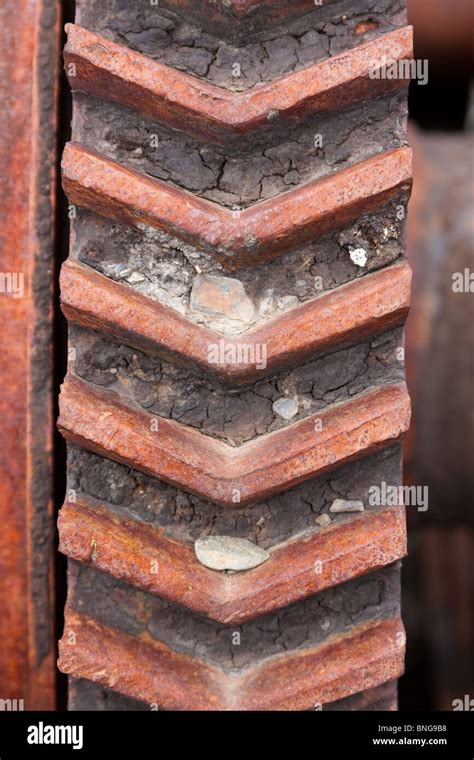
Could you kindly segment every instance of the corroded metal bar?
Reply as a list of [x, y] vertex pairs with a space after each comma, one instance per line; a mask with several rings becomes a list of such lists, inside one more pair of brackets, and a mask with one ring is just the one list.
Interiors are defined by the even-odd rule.
[[2, 443], [0, 454], [0, 668], [0, 697], [7, 705], [10, 700], [23, 700], [24, 710], [53, 709], [55, 702], [55, 662], [51, 453], [52, 447], [52, 284], [56, 159], [56, 105], [59, 41], [59, 3], [55, 0], [34, 2], [5, 0], [0, 6], [0, 55], [2, 72], [0, 79], [0, 185], [2, 201], [0, 215], [1, 260], [0, 327], [2, 338], [2, 360], [0, 364]]

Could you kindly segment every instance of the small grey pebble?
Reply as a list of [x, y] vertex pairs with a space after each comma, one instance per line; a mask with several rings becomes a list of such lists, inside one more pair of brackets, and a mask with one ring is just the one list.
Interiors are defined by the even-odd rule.
[[273, 403], [273, 411], [280, 417], [286, 420], [289, 420], [296, 416], [298, 412], [298, 401], [295, 399], [285, 398], [281, 398]]
[[321, 527], [325, 527], [329, 525], [331, 523], [331, 519], [329, 515], [324, 513], [325, 514], [322, 514], [316, 518], [316, 523]]

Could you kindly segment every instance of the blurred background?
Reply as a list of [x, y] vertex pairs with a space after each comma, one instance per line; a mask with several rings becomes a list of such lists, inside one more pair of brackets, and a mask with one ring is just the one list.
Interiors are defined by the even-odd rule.
[[414, 191], [409, 210], [408, 252], [414, 275], [412, 306], [406, 332], [406, 353], [408, 380], [413, 406], [412, 426], [405, 450], [405, 484], [429, 487], [429, 509], [425, 513], [408, 506], [409, 555], [403, 567], [403, 613], [408, 642], [406, 673], [400, 683], [400, 709], [423, 709], [452, 710], [454, 699], [474, 698], [474, 530], [474, 383], [474, 295], [466, 287], [463, 292], [453, 292], [453, 275], [459, 272], [467, 283], [474, 267], [474, 2], [470, 0], [408, 0], [410, 21], [415, 27], [415, 58], [429, 60], [429, 81], [425, 86], [412, 82], [410, 91], [411, 143], [414, 153]]

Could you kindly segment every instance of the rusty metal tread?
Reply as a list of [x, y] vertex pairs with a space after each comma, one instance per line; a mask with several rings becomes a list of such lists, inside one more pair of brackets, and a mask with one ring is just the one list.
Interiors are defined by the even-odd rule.
[[[162, 531], [140, 521], [123, 518], [106, 507], [79, 498], [74, 502], [66, 502], [59, 514], [60, 551], [73, 559], [89, 564], [141, 589], [198, 612], [224, 624], [239, 624], [260, 616], [333, 586], [401, 559], [406, 553], [406, 534], [404, 509], [397, 507], [353, 517], [344, 523], [295, 537], [270, 549], [270, 559], [255, 569], [230, 575], [208, 569], [199, 563], [191, 544], [168, 537]], [[316, 562], [322, 563], [320, 573], [315, 566]]]
[[[136, 34], [111, 2], [102, 20], [90, 0], [83, 0], [75, 25], [69, 26], [65, 60], [71, 86], [76, 92], [73, 137], [63, 156], [63, 185], [72, 205], [82, 209], [73, 223], [72, 250], [61, 276], [62, 308], [72, 327], [69, 370], [62, 390], [59, 428], [71, 446], [69, 496], [59, 515], [60, 550], [68, 556], [70, 578], [65, 630], [60, 646], [60, 669], [78, 679], [87, 679], [130, 698], [169, 709], [214, 710], [305, 709], [350, 697], [396, 679], [403, 671], [404, 635], [399, 615], [399, 561], [406, 553], [405, 515], [402, 507], [367, 509], [358, 516], [340, 516], [327, 528], [331, 495], [367, 494], [370, 481], [400, 480], [399, 446], [409, 426], [410, 404], [395, 352], [409, 305], [410, 269], [402, 259], [405, 201], [411, 186], [411, 152], [405, 142], [403, 97], [392, 94], [407, 89], [404, 77], [371, 76], [372, 67], [412, 58], [412, 30], [392, 1], [372, 19], [358, 6], [339, 19], [336, 2], [315, 10], [312, 1], [163, 2], [164, 12], [143, 14]], [[244, 40], [236, 59], [254, 36], [259, 50], [278, 46], [278, 23], [301, 12], [295, 39], [310, 30], [316, 44], [301, 47], [294, 73], [271, 77], [290, 69], [277, 55], [250, 80], [266, 82], [246, 90], [219, 66], [230, 49], [224, 39]], [[270, 554], [261, 565], [234, 575], [209, 569], [199, 562], [192, 546], [195, 539], [218, 534], [250, 538]], [[203, 78], [173, 68], [187, 40], [179, 18], [209, 17], [201, 26], [215, 25], [206, 44], [220, 48]], [[259, 270], [234, 273], [233, 293], [244, 293], [255, 316], [232, 325], [232, 294], [217, 321], [197, 306], [207, 275], [222, 300], [232, 287], [221, 268], [236, 270], [257, 265]], [[173, 29], [161, 64], [147, 55], [148, 29], [161, 22]], [[151, 126], [140, 117], [153, 120], [160, 142], [164, 136], [177, 172], [169, 172], [151, 148], [141, 152]], [[312, 126], [326, 113], [318, 131], [331, 130], [338, 119], [348, 119], [325, 153], [313, 148]], [[346, 48], [321, 62], [322, 24], [336, 21], [344, 28], [332, 51]], [[112, 278], [125, 266], [149, 293], [177, 306], [175, 310]], [[325, 166], [300, 174], [295, 155], [304, 143]], [[235, 357], [241, 344], [266, 346], [266, 366]], [[318, 268], [327, 273], [328, 291], [297, 306], [298, 300], [315, 293]], [[210, 361], [209, 347], [222, 339], [232, 350], [223, 361]], [[345, 359], [360, 343], [359, 374], [348, 372]], [[173, 420], [177, 406], [189, 400], [189, 426]], [[238, 188], [248, 164], [248, 182], [262, 182], [257, 194]], [[266, 425], [258, 397], [282, 419]], [[127, 147], [137, 145], [137, 163], [147, 174], [128, 166]], [[281, 400], [298, 402], [298, 422]], [[217, 423], [206, 428], [200, 417], [217, 412]], [[364, 140], [374, 117], [378, 123], [367, 147]], [[235, 651], [231, 625], [243, 635]], [[366, 265], [354, 259], [359, 241]], [[263, 288], [272, 293], [273, 303], [266, 307]], [[249, 385], [266, 376], [265, 388]], [[161, 417], [142, 408], [160, 408]], [[306, 362], [317, 355], [317, 369]]]
[[274, 130], [277, 126], [299, 123], [307, 116], [335, 111], [406, 88], [408, 80], [369, 77], [375, 61], [396, 61], [412, 58], [412, 27], [406, 27], [389, 33], [318, 63], [241, 93], [233, 92], [177, 70], [76, 25], [67, 24], [68, 41], [65, 51], [66, 70], [75, 72], [69, 78], [72, 89], [112, 100], [168, 126], [217, 143], [226, 144], [250, 132]]
[[390, 619], [359, 625], [348, 634], [331, 637], [321, 646], [297, 650], [282, 656], [276, 656], [236, 674], [229, 673], [203, 660], [175, 652], [163, 643], [132, 636], [104, 626], [69, 607], [66, 612], [65, 630], [60, 645], [59, 665], [62, 671], [80, 678], [87, 678], [128, 696], [173, 710], [215, 710], [302, 710], [337, 700], [400, 676], [403, 671], [404, 649], [404, 630], [400, 619]]
[[[239, 383], [256, 379], [297, 363], [319, 352], [379, 334], [403, 323], [408, 312], [410, 299], [411, 269], [407, 263], [402, 263], [360, 278], [298, 306], [279, 316], [238, 336], [227, 336], [193, 322], [172, 309], [104, 276], [91, 268], [70, 259], [61, 267], [61, 299], [63, 312], [70, 322], [111, 336], [134, 348], [153, 354], [173, 357], [207, 372], [215, 373], [224, 380]], [[265, 368], [247, 360], [257, 345], [266, 346]], [[219, 363], [211, 363], [208, 350], [224, 339], [226, 351]], [[241, 349], [246, 346], [245, 357]]]
[[[128, 405], [115, 392], [98, 388], [68, 373], [61, 394], [58, 427], [67, 440], [227, 507], [239, 508], [265, 498], [362, 456], [389, 446], [402, 439], [408, 429], [410, 418], [410, 404], [406, 386], [402, 384], [382, 386], [236, 448], [177, 422], [152, 415]], [[322, 430], [316, 431], [316, 422]]]
[[71, 203], [117, 221], [131, 225], [147, 224], [184, 241], [214, 256], [227, 268], [234, 269], [272, 259], [296, 247], [316, 240], [333, 231], [342, 229], [363, 214], [378, 209], [388, 201], [411, 187], [412, 155], [410, 148], [402, 147], [382, 153], [323, 179], [318, 179], [266, 201], [260, 202], [238, 213], [165, 182], [124, 166], [78, 144], [69, 142], [64, 151], [62, 165], [63, 187]]

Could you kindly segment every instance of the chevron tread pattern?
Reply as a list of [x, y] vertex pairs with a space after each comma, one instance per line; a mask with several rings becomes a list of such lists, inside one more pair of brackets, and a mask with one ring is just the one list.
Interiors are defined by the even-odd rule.
[[[381, 701], [393, 708], [395, 699], [381, 696], [402, 673], [405, 641], [399, 606], [399, 561], [407, 554], [403, 505], [368, 502], [371, 486], [390, 478], [400, 485], [400, 448], [410, 422], [410, 403], [403, 377], [403, 327], [409, 309], [411, 273], [404, 256], [404, 213], [411, 186], [411, 155], [403, 125], [390, 107], [406, 92], [407, 80], [380, 75], [387, 61], [396, 65], [412, 57], [412, 31], [391, 6], [372, 18], [366, 4], [344, 17], [340, 46], [322, 57], [313, 49], [290, 71], [278, 62], [278, 40], [294, 33], [298, 45], [308, 33], [321, 44], [323, 26], [338, 18], [337, 2], [316, 10], [313, 3], [234, 0], [224, 3], [171, 0], [158, 9], [130, 13], [129, 24], [117, 15], [109, 0], [100, 18], [91, 0], [82, 1], [75, 24], [68, 25], [64, 61], [75, 100], [72, 141], [65, 148], [61, 172], [73, 219], [70, 257], [61, 272], [61, 306], [70, 326], [69, 368], [61, 393], [59, 427], [69, 446], [68, 495], [59, 517], [60, 550], [69, 558], [69, 589], [59, 663], [73, 686], [72, 708], [89, 694], [90, 683], [140, 704], [180, 710], [308, 710], [319, 704], [365, 710]], [[289, 132], [318, 137], [318, 127], [356, 119], [374, 101], [380, 101], [390, 139], [365, 150], [351, 148], [372, 125], [370, 119], [320, 158], [331, 168], [236, 210], [231, 202], [247, 178], [231, 171], [242, 160], [251, 174], [254, 162], [287, 162]], [[196, 144], [205, 171], [224, 155], [219, 175], [232, 177], [211, 199], [195, 189], [192, 158], [186, 184], [157, 171], [152, 175], [124, 159], [132, 116], [153, 126], [157, 138], [186, 156]], [[198, 39], [224, 61], [231, 44], [237, 60], [255, 45], [265, 45], [277, 73], [242, 89], [215, 84], [212, 63], [198, 75], [189, 62]], [[269, 553], [262, 565], [238, 572], [215, 571], [201, 564], [193, 548], [197, 537], [219, 534], [219, 525], [236, 538], [251, 538]], [[333, 500], [363, 498], [361, 514], [329, 509]], [[208, 434], [197, 429], [210, 397], [217, 417]], [[107, 115], [91, 143], [88, 104]], [[149, 48], [150, 28], [157, 39], [170, 39], [169, 58]], [[259, 422], [258, 399], [275, 410], [271, 428]], [[256, 402], [254, 432], [247, 434], [248, 419], [234, 410]], [[312, 291], [300, 286], [322, 271], [322, 285]], [[302, 502], [308, 510], [303, 530], [294, 512]], [[188, 420], [175, 415], [189, 395]], [[183, 43], [183, 58], [172, 59], [172, 47]], [[279, 412], [289, 400], [295, 401], [298, 412]], [[265, 361], [254, 359], [263, 346]], [[252, 147], [262, 144], [262, 159]]]

